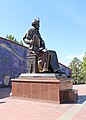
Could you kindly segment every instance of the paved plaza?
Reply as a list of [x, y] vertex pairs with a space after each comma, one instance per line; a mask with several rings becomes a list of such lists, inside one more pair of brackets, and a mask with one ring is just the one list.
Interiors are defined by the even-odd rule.
[[21, 99], [16, 99], [11, 97], [12, 91], [11, 93], [11, 88], [0, 88], [0, 120], [86, 120], [86, 84], [82, 85], [74, 85], [73, 87], [78, 90], [79, 98], [78, 103], [72, 104], [64, 104], [50, 103], [38, 101], [25, 100]]

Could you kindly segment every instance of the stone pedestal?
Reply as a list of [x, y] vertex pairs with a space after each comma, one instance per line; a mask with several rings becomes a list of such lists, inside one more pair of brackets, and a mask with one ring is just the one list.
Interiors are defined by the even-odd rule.
[[[12, 96], [24, 98], [36, 100], [38, 100], [50, 102], [56, 102], [58, 103], [67, 102], [69, 98], [67, 96], [69, 96], [69, 93], [67, 93], [67, 90], [72, 90], [72, 80], [64, 76], [62, 78], [61, 76], [57, 77], [56, 76], [55, 74], [31, 74], [25, 73], [27, 74], [21, 74], [19, 78], [15, 79], [12, 79]], [[66, 95], [67, 99], [65, 101], [64, 96]], [[72, 92], [70, 93], [74, 94], [72, 96], [76, 93]], [[72, 99], [76, 99], [74, 98], [72, 97]]]

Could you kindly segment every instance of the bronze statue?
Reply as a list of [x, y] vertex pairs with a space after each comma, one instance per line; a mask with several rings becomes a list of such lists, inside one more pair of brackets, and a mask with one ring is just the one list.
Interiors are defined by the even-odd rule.
[[62, 74], [64, 73], [60, 70], [57, 56], [56, 52], [51, 50], [47, 50], [45, 46], [45, 43], [41, 36], [39, 32], [40, 22], [40, 20], [38, 19], [34, 19], [32, 23], [33, 28], [29, 29], [25, 34], [23, 38], [24, 42], [29, 45], [29, 54], [34, 53], [37, 55], [38, 61], [38, 72], [41, 73], [45, 73], [43, 72], [48, 73], [58, 73]]

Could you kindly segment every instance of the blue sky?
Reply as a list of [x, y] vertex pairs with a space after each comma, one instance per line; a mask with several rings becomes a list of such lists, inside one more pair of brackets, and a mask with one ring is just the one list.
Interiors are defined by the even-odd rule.
[[55, 50], [57, 53], [58, 58], [59, 62], [60, 62], [66, 65], [69, 65], [70, 62], [75, 56], [82, 60], [82, 56], [85, 54], [86, 50], [86, 0], [41, 0], [0, 0], [0, 37], [4, 37], [5, 38], [7, 34], [15, 36], [16, 39], [20, 41], [27, 30], [31, 28], [31, 23], [34, 18], [38, 18], [39, 17], [41, 22], [39, 23], [41, 24], [40, 31], [41, 35], [44, 40], [46, 44], [47, 49]]

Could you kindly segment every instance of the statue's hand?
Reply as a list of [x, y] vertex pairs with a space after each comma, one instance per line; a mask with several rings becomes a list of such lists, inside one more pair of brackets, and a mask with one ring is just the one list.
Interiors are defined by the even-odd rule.
[[25, 43], [31, 45], [33, 45], [33, 41], [31, 40], [26, 39], [28, 38], [23, 38]]
[[29, 44], [32, 45], [33, 45], [33, 41], [29, 41]]
[[41, 51], [45, 52], [47, 51], [47, 50], [46, 48]]
[[43, 50], [42, 46], [40, 49], [39, 47], [39, 51]]

